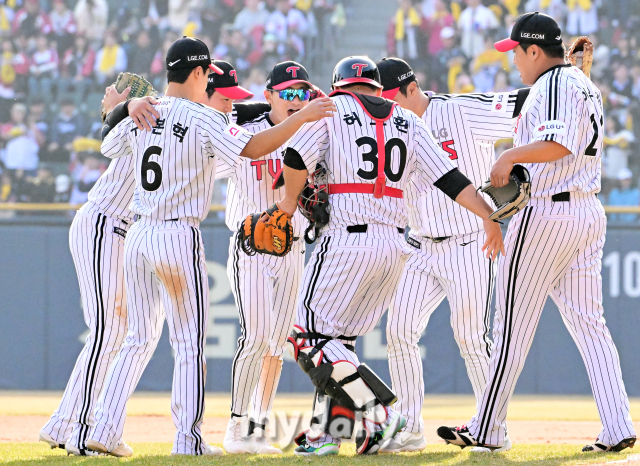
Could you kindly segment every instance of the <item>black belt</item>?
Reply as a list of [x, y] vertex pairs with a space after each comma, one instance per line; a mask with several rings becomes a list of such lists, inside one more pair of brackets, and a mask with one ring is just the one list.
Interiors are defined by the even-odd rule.
[[[368, 224], [365, 224], [361, 225], [355, 225], [347, 226], [346, 228], [349, 233], [366, 233], [368, 228]], [[400, 234], [404, 234], [406, 229], [397, 227], [397, 229]]]
[[[316, 332], [303, 332], [305, 333], [300, 333], [296, 336], [307, 339], [314, 340], [321, 339], [326, 341], [320, 343], [320, 348], [333, 339], [337, 339], [349, 341], [353, 341], [355, 343], [357, 336], [347, 336], [341, 335], [334, 337], [329, 336]], [[355, 346], [351, 344], [346, 343], [342, 343], [344, 347], [350, 351], [355, 353]]]
[[552, 202], [570, 202], [570, 197], [571, 197], [569, 192], [563, 192], [552, 195]]
[[430, 240], [434, 243], [439, 243], [451, 238], [451, 236], [445, 237], [428, 237], [426, 236], [422, 238], [424, 238]]

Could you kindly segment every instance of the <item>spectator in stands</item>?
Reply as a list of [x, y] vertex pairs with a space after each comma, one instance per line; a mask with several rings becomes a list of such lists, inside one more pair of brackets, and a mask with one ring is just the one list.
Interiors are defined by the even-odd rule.
[[461, 47], [467, 58], [474, 58], [484, 51], [484, 37], [486, 33], [499, 27], [499, 23], [494, 14], [490, 9], [481, 4], [481, 0], [465, 0], [467, 7], [461, 14], [458, 20], [458, 26], [461, 32]]
[[49, 203], [54, 202], [56, 192], [55, 185], [55, 179], [51, 171], [48, 167], [40, 165], [35, 176], [26, 176], [22, 187], [22, 191], [19, 195], [22, 202], [42, 203]]
[[563, 29], [562, 25], [564, 23], [567, 13], [567, 8], [563, 0], [528, 0], [525, 4], [524, 11], [528, 12], [535, 11], [545, 14], [554, 18]]
[[505, 71], [499, 70], [494, 77], [494, 81], [493, 85], [492, 92], [509, 92], [515, 88], [509, 84], [508, 75]]
[[245, 71], [250, 67], [250, 63], [246, 59], [249, 52], [249, 42], [247, 37], [243, 35], [241, 31], [234, 29], [230, 36], [229, 44], [226, 57], [225, 57], [224, 61], [228, 61], [235, 64], [235, 68], [240, 71]]
[[74, 100], [77, 106], [82, 102], [87, 89], [91, 88], [92, 82], [93, 70], [96, 56], [95, 52], [83, 35], [77, 35], [75, 39], [72, 47], [68, 49], [64, 55], [61, 66], [61, 76], [58, 83], [58, 100], [73, 89], [74, 95]]
[[614, 63], [614, 71], [612, 85], [612, 89], [616, 94], [624, 96], [630, 98], [633, 96], [633, 83], [630, 76], [629, 70], [626, 64], [621, 61], [619, 61], [616, 66]]
[[78, 30], [78, 34], [82, 35], [95, 46], [99, 46], [104, 36], [108, 22], [108, 5], [106, 0], [79, 0], [74, 9], [74, 15]]
[[7, 6], [5, 1], [0, 6], [0, 37], [10, 37], [12, 34], [12, 22], [14, 21], [15, 15], [13, 9]]
[[[614, 206], [640, 206], [640, 191], [637, 187], [633, 188], [633, 173], [627, 168], [622, 168], [617, 175], [618, 186], [611, 191], [608, 197], [608, 204]], [[610, 217], [612, 221], [616, 221], [628, 223], [635, 223], [638, 219], [638, 215], [634, 214], [611, 214]]]
[[170, 28], [175, 32], [182, 34], [189, 21], [192, 17], [197, 16], [196, 12], [200, 10], [201, 1], [197, 0], [169, 0], [169, 4], [168, 19]]
[[243, 84], [254, 96], [253, 101], [266, 101], [264, 94], [266, 78], [266, 73], [260, 68], [257, 67], [252, 69], [249, 75], [246, 80]]
[[[427, 33], [429, 37], [428, 46], [428, 54], [435, 57], [444, 47], [440, 36], [441, 32], [444, 28], [455, 26], [455, 20], [448, 9], [444, 0], [435, 0], [432, 2], [428, 2], [433, 4], [432, 12], [428, 15], [425, 15], [423, 23], [421, 27], [425, 33]], [[423, 5], [423, 15], [424, 13], [424, 7], [426, 1]]]
[[2, 172], [0, 175], [0, 202], [4, 203], [9, 202], [15, 202], [15, 193], [12, 188], [12, 180], [10, 174], [7, 172]]
[[14, 84], [16, 80], [16, 73], [14, 65], [14, 51], [12, 42], [8, 39], [2, 40], [2, 51], [0, 57], [0, 121], [6, 121], [9, 117], [9, 110], [11, 105], [11, 101], [15, 100], [16, 94]]
[[86, 202], [88, 197], [88, 193], [102, 173], [100, 169], [101, 164], [100, 155], [99, 153], [89, 152], [88, 153], [80, 154], [80, 158], [83, 162], [81, 166], [77, 167], [74, 179], [74, 183], [69, 202], [73, 204], [81, 204]]
[[61, 102], [60, 112], [52, 122], [49, 133], [48, 141], [49, 140], [47, 160], [55, 162], [69, 162], [74, 140], [86, 134], [85, 124], [85, 120], [82, 115], [77, 112], [76, 107], [73, 100], [69, 99]]
[[128, 60], [128, 70], [137, 74], [139, 74], [148, 78], [151, 71], [151, 65], [155, 54], [158, 41], [157, 33], [154, 33], [154, 40], [152, 41], [150, 31], [143, 30], [138, 33], [135, 43], [130, 50]]
[[566, 32], [571, 35], [575, 36], [588, 35], [598, 31], [598, 16], [597, 9], [599, 0], [567, 0], [567, 4], [568, 12], [567, 17]]
[[612, 115], [608, 115], [605, 120], [604, 135], [604, 150], [603, 165], [605, 178], [616, 178], [621, 171], [628, 168], [628, 159], [631, 154], [630, 144], [636, 141], [633, 133], [627, 129], [623, 127], [619, 119]]
[[14, 181], [21, 180], [25, 174], [30, 175], [34, 175], [39, 162], [38, 153], [39, 147], [35, 138], [33, 130], [26, 125], [27, 110], [25, 105], [20, 103], [15, 103], [11, 110], [11, 121], [0, 128], [0, 136], [6, 143], [6, 147], [4, 148], [0, 157], [5, 167], [12, 175]]
[[[416, 31], [422, 21], [420, 16], [412, 4], [411, 0], [400, 0], [398, 8], [395, 15], [395, 29], [396, 51], [397, 56], [401, 58], [407, 57], [408, 59], [415, 60], [418, 56], [418, 51], [416, 39]], [[406, 44], [406, 55], [405, 52], [405, 42]]]
[[[263, 70], [269, 70], [273, 68], [276, 64], [282, 61], [281, 56], [278, 50], [278, 43], [277, 39], [275, 35], [270, 33], [266, 33], [263, 38], [262, 55], [260, 66]], [[261, 96], [259, 94], [253, 93], [257, 97]]]
[[155, 89], [163, 89], [166, 84], [166, 63], [165, 58], [169, 48], [177, 38], [173, 33], [167, 33], [160, 49], [156, 53], [151, 64], [150, 77]]
[[109, 85], [114, 82], [119, 72], [126, 71], [127, 65], [127, 58], [125, 50], [118, 43], [114, 32], [109, 31], [105, 34], [104, 45], [97, 53], [94, 69], [98, 84], [101, 86]]
[[14, 89], [17, 95], [26, 94], [28, 87], [27, 83], [28, 79], [30, 60], [27, 48], [27, 40], [26, 36], [22, 34], [19, 34], [15, 36], [13, 43], [15, 48], [13, 59], [13, 65], [16, 75], [16, 79], [14, 82]]
[[53, 202], [60, 203], [68, 203], [70, 198], [71, 180], [69, 176], [65, 174], [59, 174], [55, 179], [55, 193]]
[[50, 99], [52, 94], [52, 87], [53, 79], [58, 75], [58, 56], [56, 51], [50, 44], [47, 38], [44, 34], [40, 34], [37, 38], [36, 43], [36, 49], [31, 58], [31, 64], [29, 70], [29, 99], [39, 96], [44, 99]]
[[50, 20], [45, 11], [41, 9], [40, 5], [38, 0], [25, 0], [24, 7], [16, 13], [13, 23], [13, 30], [14, 34], [23, 34], [27, 37], [33, 37], [39, 34], [50, 34], [52, 31]]
[[455, 77], [461, 72], [466, 61], [464, 54], [461, 49], [457, 44], [457, 40], [454, 28], [449, 27], [441, 29], [440, 36], [443, 47], [441, 51], [432, 62], [433, 75], [438, 85], [437, 92], [451, 92], [453, 88]]
[[269, 13], [261, 4], [260, 0], [245, 0], [244, 4], [245, 6], [238, 14], [236, 17], [233, 25], [235, 30], [240, 30], [243, 34], [248, 35], [256, 26], [264, 28], [266, 25], [269, 18]]
[[509, 71], [510, 67], [508, 55], [497, 51], [494, 46], [494, 40], [491, 36], [487, 36], [484, 41], [485, 46], [485, 50], [477, 56], [473, 63], [472, 69], [473, 77], [473, 81], [477, 92], [484, 93], [489, 92], [493, 89], [494, 79], [499, 70], [504, 70]]
[[64, 52], [70, 47], [73, 42], [73, 36], [77, 33], [77, 28], [73, 14], [68, 8], [63, 0], [54, 0], [53, 4], [54, 8], [50, 14], [50, 18], [52, 29], [51, 39], [56, 41], [57, 45], [57, 51], [59, 56], [63, 56]]

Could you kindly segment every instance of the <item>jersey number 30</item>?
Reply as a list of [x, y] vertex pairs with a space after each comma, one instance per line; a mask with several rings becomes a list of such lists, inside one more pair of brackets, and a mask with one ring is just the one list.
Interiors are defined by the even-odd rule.
[[[141, 183], [143, 188], [147, 191], [155, 191], [160, 187], [162, 180], [162, 175], [161, 166], [156, 162], [149, 160], [152, 155], [161, 155], [162, 149], [158, 146], [150, 146], [144, 153], [141, 164]], [[153, 181], [149, 181], [149, 172], [153, 172]]]
[[[404, 141], [398, 138], [390, 138], [385, 145], [385, 176], [392, 182], [398, 182], [402, 177], [406, 163], [407, 149]], [[357, 172], [358, 176], [366, 180], [373, 180], [377, 178], [378, 172], [378, 145], [376, 139], [366, 136], [359, 138], [355, 141], [359, 148], [365, 145], [370, 146], [370, 151], [362, 153], [362, 160], [365, 162], [371, 162], [373, 166], [371, 170], [363, 170], [361, 167]], [[398, 171], [394, 173], [391, 167], [391, 156], [394, 147], [398, 148], [400, 157]]]

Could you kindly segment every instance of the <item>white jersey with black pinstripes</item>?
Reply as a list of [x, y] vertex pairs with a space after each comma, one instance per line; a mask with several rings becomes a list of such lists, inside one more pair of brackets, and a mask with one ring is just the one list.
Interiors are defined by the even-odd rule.
[[250, 133], [229, 121], [226, 115], [189, 100], [164, 96], [156, 107], [160, 115], [153, 130], [140, 132], [129, 116], [121, 122], [105, 138], [102, 145], [103, 154], [110, 158], [118, 158], [133, 154], [134, 170], [136, 184], [130, 209], [135, 213], [156, 220], [168, 220], [182, 218], [204, 219], [208, 215], [216, 167], [215, 159], [220, 158], [232, 166], [236, 163], [237, 158], [251, 137]]
[[[495, 156], [494, 144], [498, 139], [512, 138], [514, 109], [519, 91], [508, 93], [449, 95], [429, 93], [430, 103], [422, 117], [438, 143], [448, 155], [454, 165], [470, 179], [475, 186], [480, 186], [489, 178], [490, 168]], [[447, 237], [468, 234], [482, 229], [482, 220], [478, 217], [452, 200], [437, 188], [433, 187], [424, 191], [417, 190], [411, 182], [405, 194], [409, 217], [409, 225], [413, 234], [417, 236], [438, 237]], [[487, 196], [483, 196], [487, 202], [491, 202]]]
[[[227, 194], [227, 206], [225, 216], [225, 222], [232, 231], [237, 231], [242, 221], [250, 214], [264, 211], [276, 202], [284, 198], [284, 187], [273, 191], [272, 186], [276, 175], [282, 166], [284, 146], [257, 160], [239, 160], [232, 168], [223, 161], [219, 159], [215, 179], [229, 177], [229, 184]], [[248, 122], [241, 125], [244, 129], [253, 134], [266, 130], [274, 126], [267, 112]], [[297, 210], [293, 220], [294, 236], [301, 237], [308, 223]]]
[[135, 184], [135, 178], [133, 172], [133, 161], [132, 157], [121, 157], [112, 161], [107, 169], [96, 182], [88, 194], [88, 201], [93, 204], [101, 211], [110, 217], [122, 219], [126, 221], [132, 220], [133, 214], [129, 208], [133, 195]]
[[548, 70], [539, 77], [533, 86], [518, 118], [514, 138], [514, 145], [517, 147], [537, 141], [555, 141], [572, 152], [558, 161], [550, 163], [522, 164], [529, 170], [532, 180], [531, 197], [549, 197], [560, 192], [599, 193], [601, 186], [601, 163], [603, 140], [603, 106], [601, 92], [579, 68], [568, 65], [559, 65]]
[[[373, 183], [377, 175], [378, 152], [375, 123], [355, 99], [348, 95], [339, 95], [333, 98], [337, 110], [332, 117], [305, 124], [292, 139], [288, 146], [300, 154], [309, 172], [314, 171], [317, 163], [324, 162], [329, 171], [329, 184], [354, 183]], [[390, 119], [384, 123], [387, 159], [386, 164], [386, 186], [405, 190], [410, 180], [418, 191], [426, 190], [441, 177], [455, 168], [452, 162], [437, 145], [425, 123], [413, 113], [396, 105]], [[403, 228], [407, 225], [407, 214], [403, 199], [389, 197], [377, 198], [368, 194], [330, 194], [331, 214], [327, 229], [344, 228], [351, 225], [374, 224], [390, 225]]]

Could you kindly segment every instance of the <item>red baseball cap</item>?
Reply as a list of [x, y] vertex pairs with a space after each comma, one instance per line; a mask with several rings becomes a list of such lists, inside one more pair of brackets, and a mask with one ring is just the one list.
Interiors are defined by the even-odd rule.
[[254, 94], [239, 85], [235, 68], [228, 62], [220, 60], [212, 60], [212, 65], [221, 70], [222, 74], [210, 74], [207, 87], [207, 91], [211, 91], [212, 89], [226, 97], [233, 100], [244, 100], [253, 98]]

